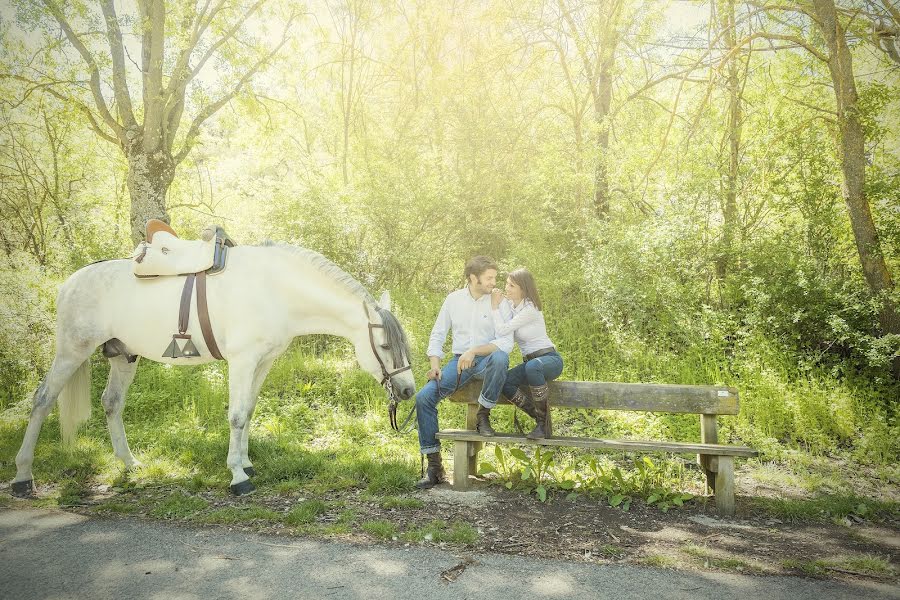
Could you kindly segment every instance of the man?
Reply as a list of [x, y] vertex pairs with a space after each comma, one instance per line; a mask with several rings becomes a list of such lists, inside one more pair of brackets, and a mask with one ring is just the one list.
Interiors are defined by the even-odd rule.
[[[440, 453], [440, 445], [435, 436], [438, 430], [437, 404], [475, 376], [484, 376], [479, 402], [477, 429], [482, 435], [493, 436], [494, 432], [490, 425], [489, 412], [496, 404], [504, 383], [513, 344], [513, 335], [497, 336], [492, 315], [491, 292], [496, 283], [497, 265], [490, 257], [476, 255], [466, 264], [464, 274], [467, 283], [466, 287], [452, 292], [444, 301], [431, 334], [427, 351], [432, 366], [427, 376], [429, 380], [416, 396], [418, 430], [421, 453], [428, 457], [428, 467], [424, 478], [416, 485], [421, 489], [427, 489], [446, 480]], [[440, 363], [448, 330], [452, 330], [452, 357], [441, 370]]]

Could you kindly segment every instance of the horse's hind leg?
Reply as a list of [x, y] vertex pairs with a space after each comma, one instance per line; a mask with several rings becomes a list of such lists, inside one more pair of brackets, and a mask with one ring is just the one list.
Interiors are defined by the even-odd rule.
[[107, 417], [107, 421], [114, 453], [129, 469], [140, 465], [133, 455], [128, 444], [122, 418], [122, 414], [127, 391], [134, 378], [137, 368], [139, 359], [130, 364], [124, 356], [117, 356], [109, 359], [110, 367], [109, 379], [101, 399]]
[[251, 396], [254, 385], [256, 371], [260, 360], [229, 360], [229, 401], [228, 416], [230, 427], [230, 435], [227, 465], [233, 476], [230, 487], [232, 492], [236, 495], [243, 495], [253, 492], [255, 488], [243, 468], [242, 459], [242, 444], [245, 429], [249, 427], [249, 417], [253, 407]]
[[258, 398], [259, 393], [264, 382], [274, 362], [275, 358], [265, 359], [257, 366], [250, 395], [250, 408], [247, 423], [243, 431], [241, 442], [241, 458], [243, 470], [249, 477], [253, 477], [256, 473], [249, 458], [249, 441], [250, 423]]
[[35, 448], [43, 423], [51, 411], [59, 395], [68, 381], [89, 357], [93, 348], [82, 352], [58, 350], [48, 373], [34, 394], [32, 410], [21, 447], [16, 457], [17, 472], [12, 484], [12, 490], [15, 495], [30, 495], [33, 491], [33, 480], [32, 469]]

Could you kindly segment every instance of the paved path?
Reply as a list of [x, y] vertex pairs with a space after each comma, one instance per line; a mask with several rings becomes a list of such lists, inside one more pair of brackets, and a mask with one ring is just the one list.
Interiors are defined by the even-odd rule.
[[[473, 598], [478, 600], [555, 598], [567, 600], [609, 598], [619, 600], [654, 598], [695, 600], [706, 598], [719, 600], [752, 598], [804, 600], [900, 598], [897, 588], [870, 583], [852, 585], [790, 577], [757, 577], [717, 573], [694, 573], [629, 566], [603, 566], [500, 555], [466, 555], [434, 548], [365, 546], [333, 541], [318, 541], [234, 532], [219, 528], [192, 528], [136, 519], [95, 519], [58, 511], [0, 509], [0, 598], [23, 600], [34, 598], [125, 599], [139, 598], [180, 599], [362, 598], [409, 599]], [[452, 584], [442, 581], [440, 574], [468, 558], [474, 560]]]

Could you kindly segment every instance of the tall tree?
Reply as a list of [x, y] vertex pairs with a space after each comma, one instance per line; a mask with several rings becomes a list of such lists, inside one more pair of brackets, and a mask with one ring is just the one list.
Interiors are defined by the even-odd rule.
[[742, 84], [740, 72], [740, 55], [733, 52], [736, 42], [736, 30], [735, 5], [734, 0], [720, 0], [712, 5], [716, 11], [719, 34], [728, 50], [728, 56], [725, 66], [725, 86], [727, 93], [728, 104], [725, 136], [727, 140], [728, 157], [724, 175], [723, 228], [720, 253], [717, 259], [717, 274], [720, 279], [724, 278], [732, 262], [732, 256], [735, 233], [738, 228], [738, 209], [737, 202], [742, 130]]
[[[748, 43], [757, 38], [761, 38], [790, 43], [804, 49], [827, 66], [835, 96], [837, 120], [837, 146], [842, 175], [841, 192], [847, 207], [863, 274], [870, 290], [883, 303], [878, 317], [883, 334], [900, 334], [900, 315], [893, 297], [894, 284], [889, 267], [885, 259], [866, 193], [865, 185], [866, 173], [865, 136], [862, 112], [857, 91], [852, 54], [847, 40], [848, 31], [834, 0], [808, 0], [792, 6], [777, 4], [758, 4], [760, 10], [776, 13], [792, 13], [804, 15], [825, 44], [823, 49], [801, 31], [783, 33], [776, 31], [757, 32], [744, 39], [738, 46]], [[894, 372], [900, 375], [900, 356], [894, 360]]]
[[610, 209], [609, 148], [613, 86], [616, 53], [620, 39], [625, 0], [604, 0], [594, 3], [582, 3], [557, 0], [558, 9], [567, 34], [574, 43], [581, 65], [583, 75], [587, 82], [592, 105], [596, 139], [596, 151], [594, 171], [594, 207], [598, 217], [607, 218]]
[[[165, 200], [179, 164], [189, 155], [205, 122], [243, 90], [259, 70], [271, 60], [286, 42], [293, 12], [286, 22], [280, 41], [265, 49], [247, 25], [268, 0], [243, 1], [207, 0], [168, 6], [161, 0], [137, 0], [137, 14], [119, 13], [114, 0], [63, 2], [56, 0], [42, 0], [42, 7], [23, 5], [22, 17], [35, 19], [34, 25], [54, 25], [68, 44], [68, 50], [49, 35], [41, 58], [3, 75], [27, 84], [26, 95], [36, 90], [46, 91], [76, 106], [96, 135], [118, 146], [127, 162], [131, 236], [134, 244], [142, 239], [144, 222], [153, 217], [169, 221]], [[217, 92], [205, 89], [213, 85], [197, 82], [210, 60], [221, 61], [229, 72], [219, 83]], [[55, 60], [54, 53], [75, 50], [83, 65], [77, 73], [66, 73], [55, 65], [66, 65], [66, 58]], [[139, 41], [139, 63], [132, 58], [130, 50], [136, 48], [131, 36]], [[140, 94], [133, 94], [132, 87], [140, 89]]]

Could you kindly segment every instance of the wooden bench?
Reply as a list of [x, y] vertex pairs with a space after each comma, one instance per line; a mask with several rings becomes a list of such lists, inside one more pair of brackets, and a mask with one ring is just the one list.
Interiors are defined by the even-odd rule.
[[451, 396], [449, 400], [467, 404], [466, 430], [445, 430], [438, 432], [437, 438], [454, 441], [454, 488], [467, 489], [469, 475], [477, 473], [477, 455], [485, 441], [500, 444], [539, 445], [611, 450], [686, 453], [697, 454], [699, 463], [706, 474], [707, 485], [714, 493], [718, 513], [732, 516], [735, 510], [734, 491], [734, 457], [755, 457], [758, 452], [748, 447], [718, 444], [717, 415], [738, 415], [738, 392], [734, 388], [714, 386], [672, 385], [560, 381], [550, 382], [549, 402], [551, 409], [592, 409], [700, 414], [701, 443], [616, 440], [552, 436], [552, 422], [548, 414], [548, 438], [532, 441], [519, 434], [500, 433], [490, 438], [482, 436], [475, 431], [480, 385], [470, 383]]

